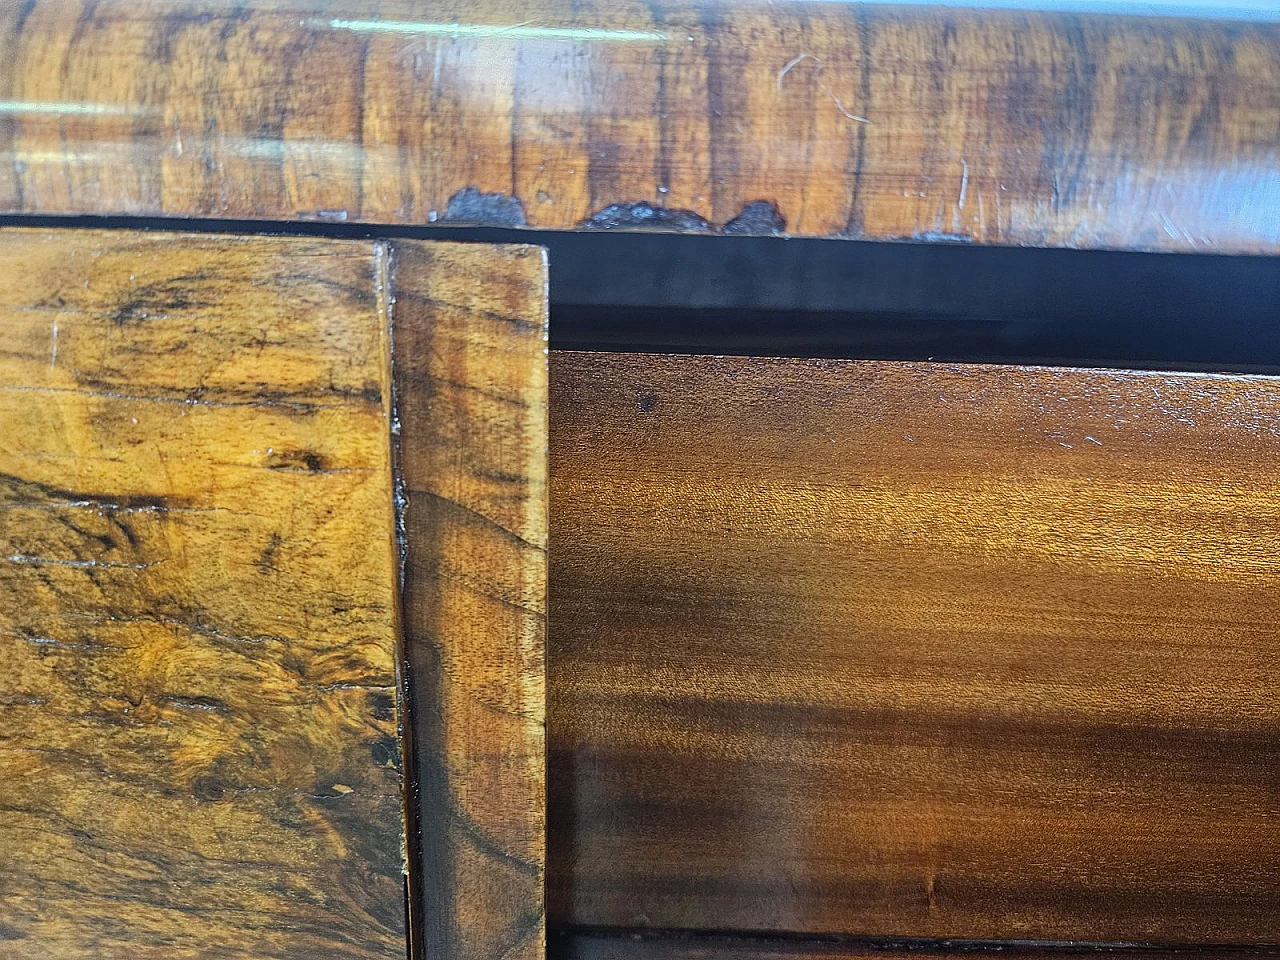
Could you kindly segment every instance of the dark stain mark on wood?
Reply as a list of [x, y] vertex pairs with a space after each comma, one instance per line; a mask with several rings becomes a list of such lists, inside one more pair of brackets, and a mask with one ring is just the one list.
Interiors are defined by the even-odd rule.
[[722, 229], [725, 235], [782, 235], [786, 233], [786, 223], [780, 211], [771, 201], [757, 200], [746, 205], [740, 214], [726, 223]]
[[277, 554], [284, 543], [284, 539], [279, 532], [273, 531], [255, 563], [261, 572], [265, 574], [270, 574], [278, 572], [276, 564]]
[[393, 721], [395, 717], [395, 700], [389, 693], [379, 692], [371, 692], [368, 696], [368, 707], [370, 714], [374, 719], [382, 721]]
[[298, 470], [315, 473], [325, 472], [329, 469], [325, 457], [321, 454], [313, 450], [294, 450], [292, 451], [275, 451], [268, 456], [267, 464], [270, 469], [277, 470]]
[[0, 505], [58, 506], [72, 508], [87, 508], [111, 513], [117, 511], [166, 513], [172, 510], [192, 510], [198, 502], [192, 497], [161, 496], [152, 494], [114, 493], [107, 496], [72, 490], [6, 473], [0, 473]]
[[202, 300], [199, 292], [203, 286], [216, 283], [216, 279], [203, 270], [184, 275], [172, 277], [159, 282], [133, 286], [131, 279], [121, 278], [122, 291], [127, 298], [117, 304], [111, 312], [112, 321], [119, 327], [144, 321], [158, 315], [165, 316], [190, 310], [197, 307], [207, 308], [210, 304], [207, 300]]
[[520, 227], [527, 223], [521, 200], [500, 192], [482, 193], [473, 187], [467, 187], [454, 194], [449, 200], [441, 220], [450, 223], [513, 227]]

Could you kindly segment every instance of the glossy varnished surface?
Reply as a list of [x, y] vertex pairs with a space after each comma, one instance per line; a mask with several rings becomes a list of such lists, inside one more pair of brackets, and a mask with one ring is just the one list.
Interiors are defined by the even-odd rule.
[[971, 11], [816, 2], [618, 2], [442, 3], [251, 0], [23, 0], [0, 9], [0, 210], [31, 213], [131, 214], [422, 223], [448, 221], [561, 228], [642, 228], [1152, 249], [1274, 252], [1279, 249], [1280, 25], [1090, 15]]
[[544, 955], [545, 748], [544, 744], [547, 509], [547, 263], [541, 247], [397, 243], [393, 254], [395, 370], [401, 465], [405, 496], [405, 627], [413, 687], [422, 838], [422, 894], [426, 957], [466, 960], [540, 960]]
[[0, 231], [0, 842], [0, 955], [18, 958], [402, 958], [405, 934], [402, 794], [396, 706], [396, 605], [383, 250], [372, 243], [97, 233]]
[[1280, 391], [1277, 380], [1051, 369], [571, 353], [552, 356], [549, 894], [552, 922], [595, 927], [1048, 940], [1251, 943], [1280, 941], [1276, 775], [1280, 755], [1275, 588], [1280, 569], [1280, 441], [1274, 422]]

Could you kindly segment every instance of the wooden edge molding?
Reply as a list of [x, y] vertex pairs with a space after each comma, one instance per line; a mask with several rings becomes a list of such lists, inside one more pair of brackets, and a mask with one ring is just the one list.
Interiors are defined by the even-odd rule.
[[815, 2], [528, 2], [515, 12], [498, 0], [447, 0], [425, 9], [409, 0], [212, 4], [199, 0], [26, 0], [0, 9], [0, 211], [13, 214], [128, 215], [612, 230], [627, 229], [1227, 253], [1280, 252], [1276, 143], [1280, 142], [1280, 24], [1024, 11], [990, 11]]
[[409, 665], [420, 817], [422, 875], [417, 880], [425, 956], [453, 960], [540, 960], [545, 952], [544, 864], [545, 860], [545, 629], [547, 574], [547, 261], [542, 247], [396, 242], [392, 249], [393, 346], [404, 552], [404, 629]]
[[616, 930], [578, 930], [552, 934], [548, 952], [549, 960], [948, 960], [996, 958], [1003, 960], [1200, 960], [1241, 960], [1280, 956], [1280, 947], [1161, 947], [1157, 946], [985, 941], [882, 941], [832, 938], [760, 937], [679, 933], [639, 934]]

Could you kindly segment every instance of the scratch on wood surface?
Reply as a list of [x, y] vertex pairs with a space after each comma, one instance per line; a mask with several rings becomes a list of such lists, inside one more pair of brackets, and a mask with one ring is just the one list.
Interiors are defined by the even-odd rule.
[[801, 53], [786, 64], [780, 69], [776, 77], [776, 90], [781, 93], [783, 80], [792, 69], [801, 62], [807, 59], [813, 60], [817, 65], [815, 76], [818, 85], [832, 100], [841, 114], [850, 120], [864, 124], [872, 123], [868, 118], [852, 113], [840, 98], [823, 79], [821, 75], [825, 66], [821, 58], [809, 53]]
[[142, 570], [151, 568], [164, 561], [156, 561], [148, 563], [134, 564], [115, 563], [110, 561], [52, 558], [21, 554], [14, 554], [3, 558], [8, 562], [16, 564], [51, 565], [83, 569], [98, 568], [105, 568]]
[[806, 53], [802, 53], [786, 63], [777, 74], [776, 81], [776, 89], [781, 92], [783, 79], [798, 63], [807, 58], [811, 58], [821, 63], [821, 61], [814, 55]]

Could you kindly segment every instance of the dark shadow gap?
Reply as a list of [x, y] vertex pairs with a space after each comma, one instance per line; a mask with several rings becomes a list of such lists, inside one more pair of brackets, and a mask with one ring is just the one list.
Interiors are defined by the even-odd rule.
[[730, 237], [612, 231], [576, 233], [490, 228], [112, 217], [8, 217], [0, 225], [38, 227], [138, 229], [341, 237], [374, 237], [539, 244], [550, 248], [551, 347], [557, 349], [729, 354], [1067, 365], [1220, 372], [1280, 373], [1280, 257], [1167, 254], [759, 237]]
[[775, 960], [782, 955], [797, 960], [838, 960], [852, 953], [899, 955], [920, 958], [998, 955], [1016, 951], [1020, 957], [1055, 958], [1112, 957], [1140, 960], [1144, 955], [1157, 954], [1163, 958], [1173, 953], [1201, 960], [1237, 957], [1246, 951], [1250, 957], [1280, 957], [1280, 947], [1273, 945], [1233, 944], [1163, 944], [1151, 942], [1009, 939], [997, 940], [888, 937], [786, 933], [737, 933], [721, 931], [660, 929], [650, 930], [568, 926], [550, 929], [547, 953], [549, 960], [662, 960], [666, 958], [708, 960]]

